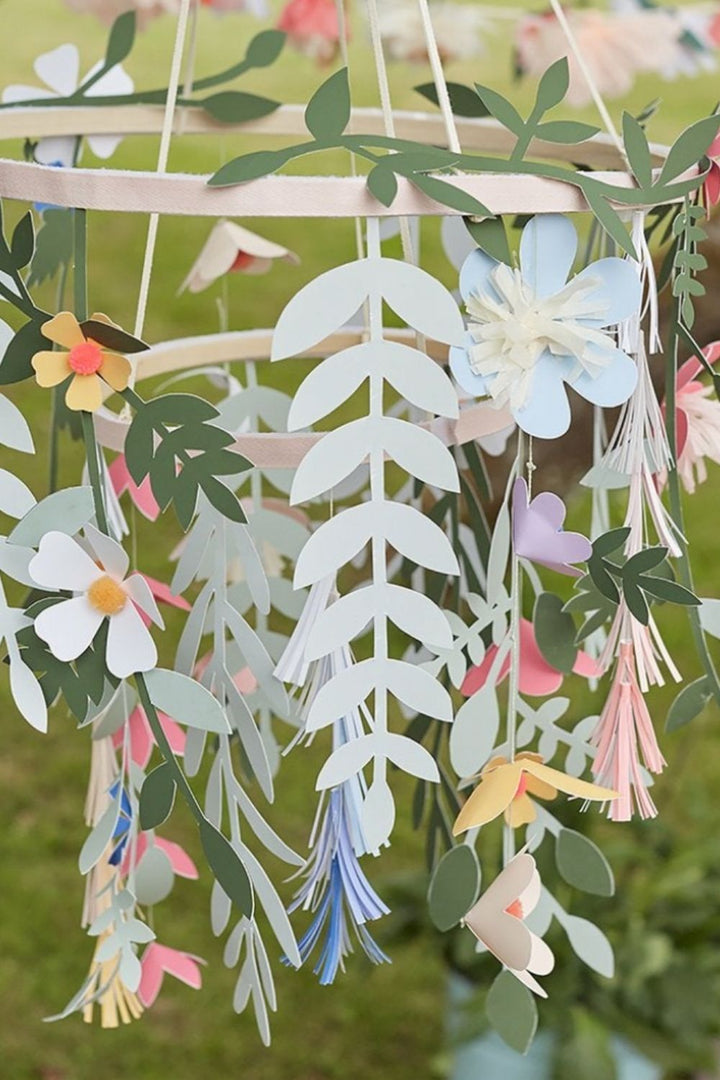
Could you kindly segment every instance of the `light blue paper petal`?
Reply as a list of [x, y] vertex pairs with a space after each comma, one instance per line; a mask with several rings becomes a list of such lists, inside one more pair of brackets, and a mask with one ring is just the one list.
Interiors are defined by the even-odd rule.
[[545, 352], [538, 361], [533, 374], [532, 388], [529, 399], [522, 408], [511, 411], [519, 427], [528, 434], [536, 437], [549, 439], [561, 436], [568, 430], [570, 423], [570, 409], [563, 377], [568, 371], [568, 358], [555, 358], [549, 352]]
[[584, 371], [570, 384], [575, 391], [594, 405], [605, 407], [613, 407], [623, 404], [632, 394], [636, 385], [638, 376], [637, 367], [634, 361], [619, 349], [601, 350], [591, 345], [589, 352], [595, 355], [611, 356], [611, 362], [594, 378]]
[[[451, 373], [457, 382], [465, 392], [474, 397], [482, 397], [488, 395], [486, 377], [475, 373], [471, 368], [467, 349], [458, 347], [451, 347], [449, 351], [449, 365]], [[472, 343], [472, 337], [468, 334], [468, 348]]]
[[613, 325], [626, 319], [638, 311], [641, 300], [641, 287], [636, 268], [630, 261], [614, 257], [609, 257], [592, 263], [577, 275], [576, 281], [588, 278], [598, 279], [599, 286], [590, 294], [593, 299], [598, 299], [604, 311], [602, 319], [584, 319], [579, 321], [587, 326], [601, 327]]
[[486, 294], [499, 300], [499, 298], [490, 281], [490, 275], [498, 265], [497, 261], [478, 248], [471, 252], [464, 262], [460, 272], [459, 284], [462, 297], [466, 302], [470, 295], [479, 295]]
[[577, 248], [577, 234], [571, 220], [556, 213], [535, 216], [523, 229], [520, 246], [520, 266], [523, 279], [528, 283], [538, 297], [544, 298], [559, 292], [565, 285], [573, 265]]

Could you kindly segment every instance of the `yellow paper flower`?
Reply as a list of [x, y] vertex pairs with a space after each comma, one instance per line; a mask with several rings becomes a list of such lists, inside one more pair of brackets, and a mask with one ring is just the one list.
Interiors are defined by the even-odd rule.
[[[95, 412], [102, 403], [102, 380], [118, 392], [127, 387], [131, 369], [130, 363], [126, 357], [109, 350], [85, 335], [75, 316], [69, 312], [61, 312], [42, 326], [42, 333], [52, 342], [61, 346], [63, 351], [40, 351], [33, 356], [31, 361], [39, 385], [43, 387], [54, 387], [73, 375], [65, 397], [65, 402], [69, 410]], [[111, 324], [109, 319], [101, 314], [93, 314], [92, 320]]]
[[485, 824], [504, 813], [507, 822], [513, 827], [531, 823], [536, 818], [536, 809], [528, 793], [544, 799], [553, 799], [559, 791], [589, 801], [607, 801], [619, 797], [616, 791], [569, 776], [544, 764], [540, 755], [528, 753], [518, 755], [512, 763], [499, 756], [491, 760], [481, 774], [481, 782], [470, 796], [458, 815], [453, 828], [454, 835]]

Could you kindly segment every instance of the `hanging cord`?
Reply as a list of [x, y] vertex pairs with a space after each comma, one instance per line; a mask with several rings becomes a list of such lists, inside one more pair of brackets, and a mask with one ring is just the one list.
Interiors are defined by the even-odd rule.
[[[183, 80], [183, 91], [182, 96], [186, 100], [191, 96], [193, 84], [197, 54], [198, 30], [198, 20], [199, 4], [198, 0], [191, 0], [190, 21], [189, 20], [187, 58], [185, 66], [185, 72]], [[177, 126], [177, 134], [184, 134], [187, 121], [187, 109], [183, 108], [179, 114]]]
[[599, 114], [622, 159], [629, 168], [629, 164], [622, 141], [595, 81], [587, 65], [579, 45], [559, 0], [550, 0], [550, 4], [569, 45], [589, 90]]
[[[347, 31], [347, 21], [345, 9], [345, 0], [335, 0], [338, 24], [339, 44], [341, 60], [349, 76], [350, 70]], [[357, 254], [359, 259], [364, 258], [365, 252], [362, 218], [355, 217], [355, 231]], [[356, 157], [353, 152], [350, 157], [351, 176], [357, 177]]]
[[[379, 23], [377, 0], [366, 0], [369, 26], [370, 30], [385, 132], [388, 137], [395, 138], [396, 133], [391, 101], [390, 91]], [[415, 264], [413, 244], [408, 218], [399, 218], [403, 256], [406, 262]]]
[[[192, 0], [181, 0], [172, 59], [156, 173], [166, 174], [175, 112], [180, 82], [182, 59]], [[143, 332], [155, 252], [159, 219], [159, 213], [155, 212], [150, 215], [134, 331], [134, 337], [141, 337]], [[134, 386], [134, 368], [128, 385]]]
[[448, 147], [451, 152], [460, 154], [462, 150], [452, 109], [450, 98], [428, 4], [428, 0], [418, 0], [418, 3], [432, 75], [445, 128]]

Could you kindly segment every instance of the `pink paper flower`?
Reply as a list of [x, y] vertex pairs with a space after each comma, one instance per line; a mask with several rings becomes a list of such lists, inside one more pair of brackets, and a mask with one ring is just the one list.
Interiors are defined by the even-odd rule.
[[608, 817], [615, 821], [627, 821], [632, 818], [635, 805], [641, 817], [645, 819], [656, 816], [657, 810], [647, 790], [641, 770], [641, 761], [650, 772], [657, 774], [662, 772], [666, 764], [658, 745], [649, 711], [638, 683], [633, 645], [629, 642], [622, 642], [619, 647], [617, 663], [608, 697], [590, 742], [598, 749], [591, 769], [600, 784], [610, 787], [619, 793], [619, 797], [609, 804]]
[[[165, 853], [169, 861], [175, 875], [191, 880], [196, 880], [200, 877], [197, 868], [194, 862], [181, 845], [154, 834], [153, 842], [156, 847]], [[121, 870], [122, 876], [127, 877], [132, 865], [134, 868], [139, 864], [148, 848], [149, 844], [146, 832], [139, 832], [135, 843], [127, 846]]]
[[297, 49], [312, 58], [319, 64], [330, 64], [335, 58], [339, 48], [339, 30], [337, 10], [335, 0], [290, 0], [283, 9], [277, 24], [277, 28], [287, 33], [290, 43]]
[[[129, 742], [130, 756], [133, 762], [144, 770], [149, 762], [155, 742], [145, 712], [139, 704], [133, 711], [127, 721]], [[158, 717], [173, 752], [177, 755], [183, 755], [185, 746], [186, 735], [182, 728], [171, 718], [163, 712], [158, 712]], [[124, 727], [122, 726], [113, 734], [113, 745], [117, 750], [122, 746], [124, 735]]]
[[[526, 619], [522, 619], [520, 626], [520, 656], [519, 689], [521, 693], [531, 696], [546, 696], [556, 693], [561, 687], [564, 677], [563, 673], [549, 665], [540, 652], [536, 640], [532, 623]], [[482, 663], [469, 669], [461, 687], [461, 692], [468, 697], [476, 693], [485, 685], [498, 650], [497, 645], [492, 645], [487, 651]], [[586, 678], [596, 678], [602, 673], [597, 663], [585, 652], [579, 651], [572, 671]], [[496, 682], [498, 684], [503, 681], [509, 672], [512, 658], [508, 655], [501, 666]]]
[[140, 485], [136, 485], [129, 473], [124, 455], [120, 454], [108, 467], [108, 471], [113, 488], [119, 498], [127, 491], [133, 503], [142, 514], [149, 520], [154, 522], [160, 514], [160, 509], [153, 495], [149, 476], [146, 477]]
[[148, 945], [143, 954], [141, 962], [142, 974], [138, 994], [139, 999], [146, 1008], [151, 1007], [159, 994], [165, 974], [169, 974], [194, 989], [201, 989], [202, 977], [201, 965], [206, 962], [199, 957], [165, 946], [153, 941]]
[[[720, 403], [716, 400], [713, 387], [702, 383], [696, 377], [705, 369], [698, 357], [692, 357], [683, 364], [677, 373], [676, 384], [676, 415], [677, 467], [682, 483], [688, 493], [694, 493], [697, 484], [707, 480], [706, 458], [720, 465]], [[706, 362], [712, 366], [720, 356], [720, 341], [709, 344], [703, 351]], [[659, 480], [661, 487], [665, 482], [665, 475], [660, 475]]]

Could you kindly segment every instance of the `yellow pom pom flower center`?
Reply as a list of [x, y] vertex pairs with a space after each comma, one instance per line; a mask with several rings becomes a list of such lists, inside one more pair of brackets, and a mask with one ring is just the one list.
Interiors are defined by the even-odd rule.
[[92, 583], [87, 593], [88, 600], [93, 607], [104, 615], [111, 616], [119, 613], [124, 607], [127, 601], [127, 595], [121, 586], [109, 576], [104, 575]]
[[79, 375], [86, 376], [97, 373], [102, 366], [103, 360], [101, 347], [94, 341], [84, 341], [71, 349], [68, 355], [68, 364], [71, 370]]

